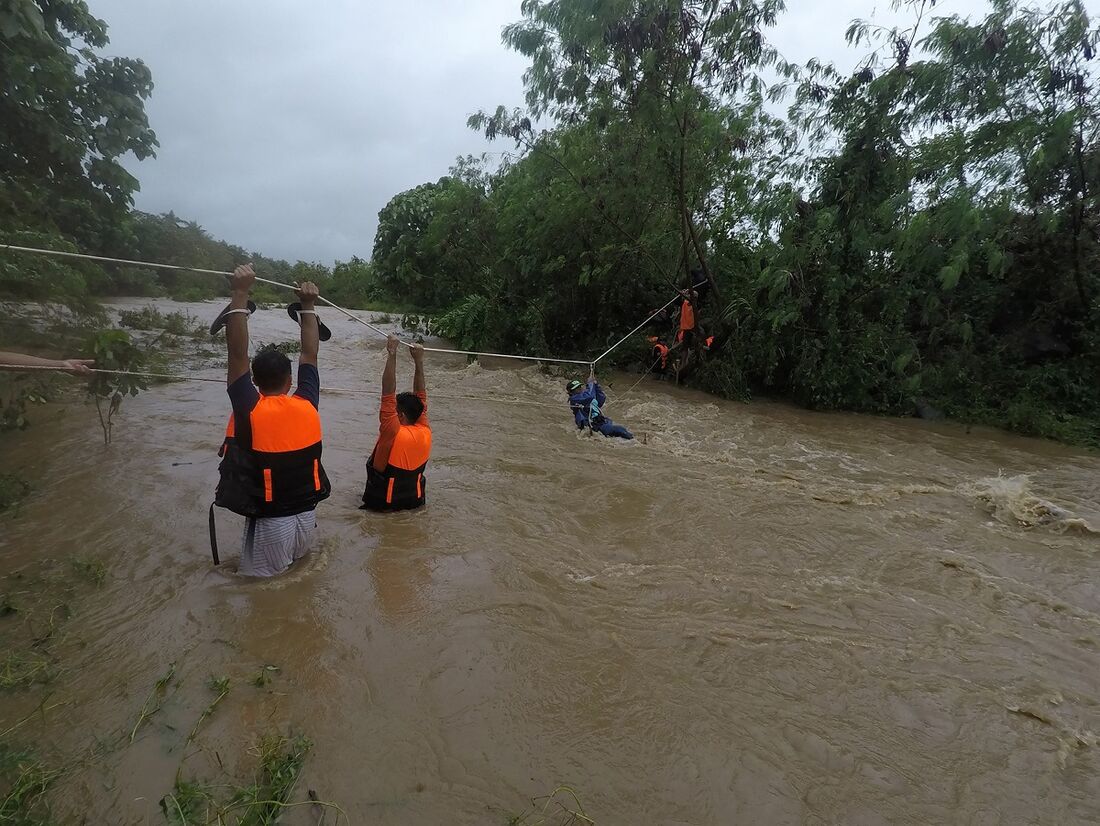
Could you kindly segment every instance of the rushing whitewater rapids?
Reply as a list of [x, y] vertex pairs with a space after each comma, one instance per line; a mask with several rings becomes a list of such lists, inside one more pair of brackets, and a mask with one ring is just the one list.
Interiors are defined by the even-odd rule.
[[[252, 770], [248, 749], [265, 729], [302, 731], [314, 742], [299, 788], [340, 804], [354, 824], [503, 824], [562, 783], [575, 789], [589, 817], [601, 824], [1059, 824], [1100, 822], [1100, 508], [1095, 499], [1100, 457], [1081, 450], [956, 425], [807, 412], [773, 403], [735, 404], [648, 380], [620, 400], [636, 376], [608, 376], [609, 416], [649, 438], [647, 444], [586, 437], [574, 429], [559, 379], [501, 362], [469, 366], [456, 357], [435, 357], [426, 364], [435, 446], [426, 511], [381, 516], [356, 509], [377, 424], [377, 396], [322, 393], [326, 463], [335, 494], [319, 508], [318, 550], [286, 577], [258, 584], [233, 575], [240, 521], [220, 513], [223, 569], [211, 566], [205, 526], [229, 403], [219, 384], [165, 384], [124, 403], [110, 448], [103, 446], [93, 409], [71, 405], [2, 440], [3, 465], [25, 470], [35, 491], [16, 513], [0, 518], [0, 571], [7, 589], [50, 561], [89, 556], [106, 562], [107, 579], [99, 589], [74, 600], [58, 674], [50, 684], [0, 693], [0, 731], [22, 721], [44, 701], [65, 705], [21, 723], [17, 735], [46, 755], [79, 757], [49, 793], [60, 823], [129, 824], [163, 823], [158, 802], [182, 774], [217, 782]], [[321, 311], [335, 335], [321, 352], [322, 386], [375, 389], [382, 365], [382, 343], [352, 321]], [[173, 661], [178, 669], [161, 707], [130, 745], [127, 738], [152, 686]], [[253, 316], [253, 342], [294, 339], [297, 328], [281, 309]], [[209, 675], [228, 675], [233, 685], [190, 747], [183, 742], [211, 698]], [[194, 360], [194, 376], [222, 377], [221, 356]], [[160, 304], [211, 320], [219, 306]], [[317, 823], [305, 807], [287, 812], [285, 824]], [[279, 667], [267, 687], [249, 682], [267, 664]], [[540, 408], [445, 395], [544, 402]], [[407, 384], [412, 366], [402, 352], [398, 377]]]

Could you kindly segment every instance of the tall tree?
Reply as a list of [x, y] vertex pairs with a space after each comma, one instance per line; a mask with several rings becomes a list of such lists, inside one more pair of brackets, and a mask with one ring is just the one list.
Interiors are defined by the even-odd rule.
[[[106, 24], [91, 14], [84, 0], [4, 0], [0, 5], [0, 147], [0, 221], [5, 239], [47, 242], [61, 236], [86, 249], [99, 250], [110, 247], [139, 182], [119, 162], [127, 152], [141, 159], [151, 156], [158, 143], [145, 115], [144, 102], [153, 91], [150, 70], [139, 60], [102, 55], [108, 41]], [[48, 277], [63, 270], [73, 278], [75, 270], [44, 265], [13, 266], [0, 262], [0, 288], [33, 294], [48, 291]]]
[[[679, 237], [678, 268], [685, 272], [699, 266], [718, 295], [719, 287], [709, 262], [708, 244], [722, 184], [739, 174], [737, 155], [748, 150], [752, 133], [746, 126], [745, 111], [759, 108], [764, 85], [759, 73], [768, 66], [785, 68], [763, 34], [784, 8], [782, 0], [646, 0], [627, 3], [606, 3], [593, 0], [527, 0], [522, 7], [524, 20], [505, 29], [504, 41], [533, 61], [525, 76], [528, 104], [534, 118], [548, 116], [563, 124], [587, 123], [611, 130], [619, 123], [637, 144], [636, 161], [661, 185], [664, 205]], [[510, 124], [512, 134], [521, 135], [524, 122]], [[500, 129], [500, 123], [488, 122], [490, 132]]]

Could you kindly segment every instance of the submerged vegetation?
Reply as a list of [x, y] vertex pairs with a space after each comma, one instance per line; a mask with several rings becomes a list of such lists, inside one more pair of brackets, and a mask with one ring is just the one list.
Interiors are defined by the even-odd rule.
[[63, 773], [62, 769], [47, 767], [32, 751], [13, 748], [0, 741], [0, 824], [7, 826], [46, 826], [44, 796], [51, 786]]
[[251, 782], [227, 785], [185, 779], [178, 776], [173, 790], [160, 801], [167, 822], [173, 826], [212, 826], [216, 824], [233, 824], [237, 826], [269, 826], [276, 823], [288, 808], [305, 806], [314, 808], [314, 822], [322, 822], [328, 810], [334, 810], [337, 822], [345, 816], [337, 805], [319, 800], [311, 790], [304, 801], [292, 802], [305, 760], [313, 745], [305, 736], [263, 735], [249, 753], [257, 760], [257, 769]]
[[593, 826], [597, 822], [587, 815], [576, 792], [570, 786], [559, 786], [549, 794], [533, 799], [531, 808], [519, 814], [508, 816], [507, 826]]
[[205, 325], [200, 324], [197, 318], [184, 311], [176, 311], [164, 313], [151, 305], [138, 310], [122, 310], [119, 314], [119, 324], [123, 327], [145, 331], [161, 330], [170, 335], [195, 338], [205, 337], [208, 333]]
[[0, 473], [0, 514], [18, 504], [31, 490], [31, 484], [16, 474], [6, 473]]

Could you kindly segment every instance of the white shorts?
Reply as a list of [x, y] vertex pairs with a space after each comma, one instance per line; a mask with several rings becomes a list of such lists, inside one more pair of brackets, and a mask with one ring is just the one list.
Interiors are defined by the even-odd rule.
[[249, 526], [246, 520], [242, 538], [242, 551], [238, 572], [245, 576], [268, 577], [284, 573], [293, 562], [309, 553], [316, 524], [315, 510], [291, 516], [262, 518], [255, 519], [255, 530], [250, 549], [248, 536]]

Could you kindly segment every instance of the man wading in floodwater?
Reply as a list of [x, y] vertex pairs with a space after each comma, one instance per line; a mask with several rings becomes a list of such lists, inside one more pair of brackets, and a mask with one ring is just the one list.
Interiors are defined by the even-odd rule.
[[[237, 267], [231, 278], [232, 300], [212, 329], [225, 322], [228, 357], [227, 385], [233, 411], [221, 452], [220, 477], [214, 504], [246, 517], [239, 573], [250, 576], [273, 576], [286, 571], [293, 562], [308, 553], [316, 525], [315, 506], [330, 494], [330, 485], [321, 463], [322, 433], [318, 410], [320, 389], [318, 369], [319, 329], [314, 305], [319, 289], [310, 281], [296, 288], [300, 302], [301, 350], [295, 394], [288, 395], [292, 381], [291, 360], [274, 349], [259, 352], [251, 362], [250, 374], [248, 319], [251, 309], [248, 295], [256, 277], [251, 265]], [[217, 558], [211, 507], [211, 538], [216, 562]]]
[[617, 437], [630, 440], [634, 439], [633, 434], [624, 427], [615, 424], [602, 413], [602, 406], [606, 404], [606, 396], [596, 379], [594, 374], [590, 373], [586, 386], [576, 379], [567, 383], [566, 390], [577, 428], [582, 430], [587, 427], [608, 437]]
[[410, 351], [415, 368], [412, 392], [396, 393], [396, 359], [400, 341], [391, 334], [387, 339], [387, 358], [382, 376], [379, 437], [367, 465], [367, 479], [362, 508], [379, 511], [393, 511], [419, 508], [426, 503], [426, 481], [424, 474], [432, 446], [432, 433], [427, 416], [427, 398], [423, 362], [424, 349], [420, 344], [413, 345]]

